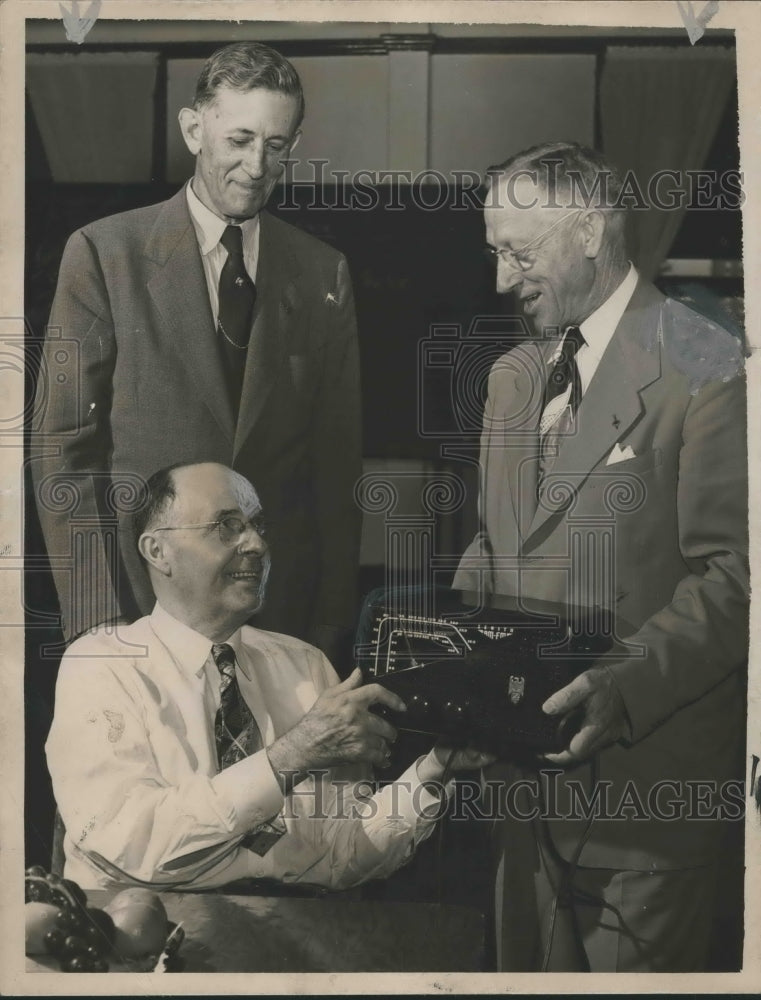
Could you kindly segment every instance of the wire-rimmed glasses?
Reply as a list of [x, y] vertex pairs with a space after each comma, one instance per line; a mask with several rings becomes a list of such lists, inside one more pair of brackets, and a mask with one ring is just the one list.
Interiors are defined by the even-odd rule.
[[261, 537], [266, 536], [266, 525], [262, 518], [257, 517], [246, 521], [234, 515], [225, 515], [225, 516], [212, 521], [180, 525], [159, 527], [152, 530], [165, 531], [189, 529], [208, 527], [217, 527], [220, 540], [225, 546], [233, 547], [238, 545], [249, 528], [253, 530]]
[[500, 259], [504, 262], [518, 267], [523, 273], [531, 269], [535, 262], [534, 252], [560, 224], [584, 211], [584, 209], [577, 209], [563, 215], [550, 226], [524, 245], [515, 250], [507, 248], [496, 248], [489, 245], [484, 246], [484, 250], [488, 257], [493, 260]]

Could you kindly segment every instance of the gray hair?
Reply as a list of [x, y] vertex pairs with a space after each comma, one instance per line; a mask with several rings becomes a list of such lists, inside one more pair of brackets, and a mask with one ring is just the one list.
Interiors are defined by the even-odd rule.
[[303, 119], [305, 107], [301, 81], [293, 65], [279, 53], [265, 44], [257, 42], [242, 42], [231, 44], [214, 52], [204, 65], [198, 79], [194, 99], [194, 107], [197, 111], [214, 101], [218, 89], [223, 86], [244, 93], [257, 87], [295, 97], [298, 102], [297, 128]]

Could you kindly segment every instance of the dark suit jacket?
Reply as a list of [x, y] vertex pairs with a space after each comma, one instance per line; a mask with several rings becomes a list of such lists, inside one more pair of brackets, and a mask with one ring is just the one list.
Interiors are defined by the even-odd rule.
[[[100, 220], [72, 234], [63, 255], [38, 385], [33, 470], [38, 507], [60, 600], [68, 638], [116, 613], [132, 619], [151, 609], [153, 597], [128, 527], [141, 479], [172, 462], [219, 461], [239, 470], [257, 488], [270, 528], [272, 567], [266, 608], [256, 624], [309, 639], [323, 625], [346, 627], [353, 625], [360, 518], [352, 497], [361, 459], [358, 358], [353, 298], [346, 262], [337, 251], [262, 211], [257, 286], [258, 293], [237, 424], [226, 391], [201, 259], [183, 189], [167, 202]], [[112, 548], [115, 510], [118, 515], [118, 559]]]
[[[748, 565], [745, 383], [739, 342], [716, 325], [640, 282], [581, 402], [574, 432], [561, 446], [539, 504], [536, 500], [538, 428], [553, 342], [525, 342], [498, 361], [491, 372], [482, 441], [481, 531], [462, 558], [455, 586], [566, 602], [614, 608], [639, 648], [609, 663], [629, 716], [632, 739], [604, 750], [596, 759], [599, 781], [610, 782], [609, 799], [614, 813], [623, 796], [639, 796], [650, 819], [635, 819], [637, 802], [616, 819], [596, 821], [580, 859], [583, 866], [616, 868], [685, 867], [706, 862], [715, 848], [720, 826], [715, 820], [687, 819], [689, 803], [681, 821], [657, 821], [677, 794], [670, 786], [657, 793], [658, 781], [675, 781], [682, 799], [697, 793], [688, 781], [722, 782], [736, 774], [738, 748], [743, 728], [743, 662], [747, 655]], [[562, 854], [569, 858], [582, 832], [582, 822], [551, 822], [552, 835]], [[572, 778], [590, 784], [589, 766], [567, 771], [560, 785]], [[490, 777], [512, 778], [508, 765], [498, 765]], [[609, 459], [622, 451], [630, 457], [611, 465]]]

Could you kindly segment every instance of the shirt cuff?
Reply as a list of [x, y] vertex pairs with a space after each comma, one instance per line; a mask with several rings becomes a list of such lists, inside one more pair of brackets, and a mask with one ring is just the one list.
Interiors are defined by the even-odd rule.
[[263, 749], [223, 770], [212, 779], [215, 791], [233, 810], [233, 828], [231, 832], [235, 835], [245, 833], [257, 827], [279, 813], [283, 806], [284, 800], [279, 784], [270, 765], [265, 749]]
[[417, 766], [425, 757], [421, 756], [395, 781], [384, 787], [380, 795], [393, 796], [393, 815], [413, 829], [417, 826], [430, 824], [442, 817], [446, 807], [446, 802], [454, 786], [452, 779], [445, 785], [435, 781], [423, 783], [418, 776]]

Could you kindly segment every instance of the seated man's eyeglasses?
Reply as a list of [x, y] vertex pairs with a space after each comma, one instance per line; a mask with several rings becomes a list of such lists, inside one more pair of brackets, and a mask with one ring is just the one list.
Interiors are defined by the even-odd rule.
[[234, 546], [239, 544], [248, 529], [252, 530], [262, 537], [266, 535], [266, 524], [260, 517], [245, 521], [235, 515], [228, 515], [213, 521], [182, 525], [158, 527], [151, 530], [158, 531], [166, 531], [190, 529], [209, 527], [217, 527], [220, 540], [225, 546]]

